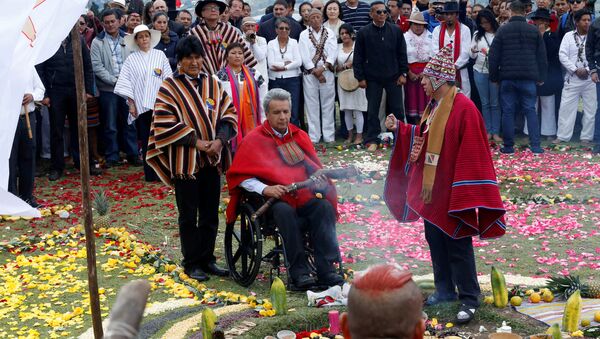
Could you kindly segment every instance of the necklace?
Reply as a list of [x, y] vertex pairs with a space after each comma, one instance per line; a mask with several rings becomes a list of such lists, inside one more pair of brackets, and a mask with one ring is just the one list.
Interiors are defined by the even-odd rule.
[[281, 55], [282, 60], [284, 59], [284, 55], [286, 54], [288, 47], [287, 41], [285, 47], [283, 50], [280, 46], [279, 49], [279, 51]]

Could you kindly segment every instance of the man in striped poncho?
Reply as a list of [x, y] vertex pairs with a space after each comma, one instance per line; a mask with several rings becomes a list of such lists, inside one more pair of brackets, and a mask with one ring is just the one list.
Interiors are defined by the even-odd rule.
[[222, 0], [200, 0], [196, 5], [195, 11], [198, 17], [201, 18], [200, 23], [190, 31], [191, 35], [197, 36], [200, 40], [206, 53], [206, 57], [204, 60], [204, 71], [209, 74], [214, 74], [226, 65], [225, 52], [228, 45], [234, 42], [238, 42], [244, 46], [244, 64], [249, 67], [254, 67], [257, 62], [242, 36], [238, 32], [235, 27], [227, 23], [219, 22], [219, 16], [223, 13], [227, 6]]
[[207, 273], [226, 277], [229, 272], [216, 266], [216, 259], [213, 253], [218, 229], [218, 208], [220, 200], [221, 175], [227, 168], [231, 159], [228, 143], [237, 133], [237, 116], [231, 100], [216, 77], [201, 72], [202, 63], [205, 58], [205, 53], [199, 40], [194, 36], [188, 36], [180, 41], [177, 47], [178, 72], [163, 82], [158, 94], [153, 115], [146, 161], [154, 170], [165, 184], [174, 187], [179, 217], [179, 228], [183, 259], [182, 265], [185, 271], [190, 277], [200, 281], [208, 280]]

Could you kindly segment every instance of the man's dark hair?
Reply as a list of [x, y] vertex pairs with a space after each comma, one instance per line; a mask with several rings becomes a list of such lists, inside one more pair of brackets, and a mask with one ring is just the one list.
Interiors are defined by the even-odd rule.
[[268, 5], [265, 9], [265, 15], [273, 13], [273, 7], [275, 6], [271, 5], [269, 7]]
[[407, 4], [411, 6], [412, 9], [412, 1], [410, 0], [402, 0], [401, 3], [400, 7], [405, 4]]
[[575, 22], [579, 22], [583, 17], [585, 15], [589, 15], [591, 19], [591, 12], [587, 9], [584, 8], [575, 12], [574, 11], [573, 17], [575, 21]]
[[179, 15], [179, 14], [184, 13], [185, 13], [191, 16], [192, 17], [193, 17], [190, 11], [186, 9], [182, 9], [178, 11], [178, 17]]
[[526, 4], [519, 0], [515, 0], [511, 2], [509, 2], [509, 7], [511, 11], [513, 14], [522, 16], [525, 15], [526, 6], [528, 6]]
[[296, 1], [294, 0], [287, 0], [288, 6], [288, 8], [292, 8], [292, 10], [295, 6]]
[[108, 8], [110, 9], [106, 9], [101, 13], [100, 18], [100, 20], [103, 21], [105, 17], [112, 15], [114, 15], [117, 20], [120, 20], [122, 15], [121, 16], [121, 11], [119, 10]]
[[398, 0], [387, 0], [386, 3], [386, 7], [389, 6], [390, 1], [391, 2], [396, 2], [397, 4], [398, 5], [402, 3], [402, 1]]
[[243, 7], [249, 6], [248, 7], [252, 8], [252, 5], [251, 7], [250, 3], [247, 2], [243, 2]]
[[240, 1], [238, 2], [242, 3], [242, 8], [244, 3], [242, 0], [229, 0], [228, 5], [230, 7], [231, 7], [234, 1]]
[[277, 5], [282, 5], [286, 8], [288, 8], [288, 2], [285, 0], [276, 0], [273, 5], [274, 8]]
[[202, 45], [201, 41], [194, 35], [190, 35], [182, 39], [177, 43], [176, 50], [177, 60], [180, 61], [185, 57], [189, 57], [193, 54], [195, 54], [205, 57], [205, 52]]
[[373, 2], [372, 2], [370, 6], [371, 10], [375, 5], [384, 5], [385, 7], [385, 3], [382, 1], [378, 0]]

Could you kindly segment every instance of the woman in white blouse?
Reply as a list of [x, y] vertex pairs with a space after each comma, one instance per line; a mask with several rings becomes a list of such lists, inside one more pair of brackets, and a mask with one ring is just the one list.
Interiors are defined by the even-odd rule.
[[292, 116], [291, 120], [294, 125], [299, 126], [300, 120], [300, 99], [302, 92], [301, 68], [302, 60], [298, 46], [298, 41], [289, 37], [290, 29], [289, 19], [285, 17], [280, 17], [275, 19], [275, 25], [277, 34], [277, 38], [270, 41], [267, 47], [267, 59], [269, 67], [269, 89], [276, 88], [280, 88], [290, 92], [292, 99]]
[[[361, 145], [363, 142], [363, 136], [364, 118], [362, 112], [367, 111], [368, 105], [365, 89], [359, 88], [351, 92], [343, 90], [338, 81], [337, 88], [340, 106], [340, 111], [343, 111], [344, 120], [348, 131], [348, 137], [345, 144]], [[340, 27], [339, 34], [343, 44], [339, 44], [336, 65], [336, 72], [342, 72], [352, 69], [354, 50], [354, 44], [355, 32], [351, 24], [344, 24]]]
[[141, 141], [144, 163], [145, 181], [159, 181], [158, 177], [145, 160], [152, 116], [152, 112], [158, 91], [164, 79], [172, 75], [172, 71], [168, 59], [163, 52], [154, 48], [160, 40], [161, 32], [154, 30], [150, 30], [146, 25], [138, 25], [132, 34], [125, 37], [125, 43], [128, 49], [134, 51], [127, 58], [124, 63], [113, 93], [126, 98], [129, 106], [128, 124], [135, 122], [138, 133], [138, 137]]
[[491, 11], [487, 10], [481, 10], [476, 19], [477, 30], [474, 35], [471, 44], [471, 58], [475, 58], [475, 63], [473, 67], [474, 73], [474, 80], [480, 97], [482, 113], [488, 134], [488, 139], [492, 139], [496, 142], [502, 142], [500, 135], [500, 131], [501, 117], [499, 101], [499, 86], [489, 80], [489, 74], [488, 53], [499, 25]]
[[329, 0], [323, 8], [323, 17], [327, 19], [323, 24], [323, 26], [330, 29], [335, 33], [336, 39], [340, 38], [339, 37], [339, 31], [340, 27], [344, 24], [344, 20], [342, 22], [343, 14], [339, 0]]
[[418, 124], [427, 104], [429, 100], [421, 84], [423, 70], [433, 55], [432, 42], [432, 34], [426, 28], [427, 24], [424, 19], [423, 14], [419, 12], [414, 12], [409, 19], [410, 27], [404, 36], [407, 47], [407, 57], [409, 66], [408, 77], [405, 87], [405, 102], [407, 119], [409, 123]]

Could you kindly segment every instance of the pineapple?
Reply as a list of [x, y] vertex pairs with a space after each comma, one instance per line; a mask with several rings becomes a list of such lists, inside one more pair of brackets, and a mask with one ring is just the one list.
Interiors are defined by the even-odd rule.
[[107, 197], [103, 190], [98, 193], [94, 193], [94, 199], [93, 204], [95, 209], [97, 213], [97, 217], [95, 218], [94, 223], [95, 230], [102, 228], [106, 228], [110, 227], [110, 214], [109, 216], [110, 205]]
[[551, 277], [546, 286], [558, 297], [568, 299], [575, 291], [580, 290], [581, 292], [581, 297], [588, 298], [600, 299], [600, 283], [593, 282], [591, 283], [582, 283], [579, 276], [574, 276], [569, 275], [562, 277]]

